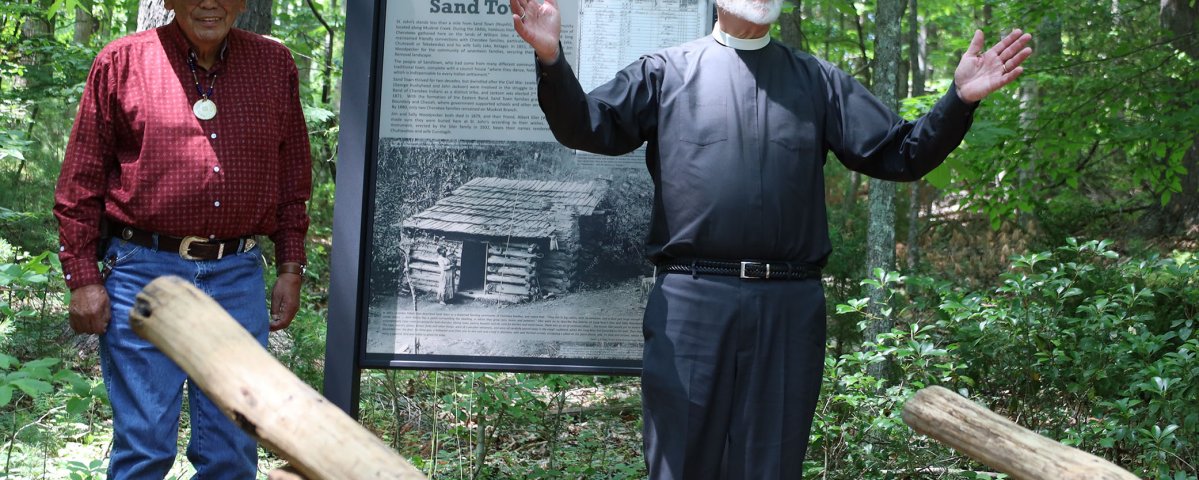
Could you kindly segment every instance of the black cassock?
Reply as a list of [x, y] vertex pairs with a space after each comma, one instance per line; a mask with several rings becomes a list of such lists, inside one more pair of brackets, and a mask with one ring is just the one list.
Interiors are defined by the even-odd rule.
[[[851, 77], [827, 62], [772, 41], [758, 50], [734, 49], [709, 36], [642, 57], [592, 92], [585, 94], [562, 55], [554, 65], [538, 65], [538, 99], [556, 139], [567, 147], [608, 155], [625, 154], [647, 143], [646, 163], [655, 187], [648, 247], [651, 262], [661, 266], [693, 262], [756, 260], [822, 267], [830, 254], [822, 167], [830, 150], [850, 169], [878, 178], [912, 182], [932, 170], [960, 143], [971, 123], [975, 106], [961, 100], [952, 86], [929, 113], [914, 122], [903, 121]], [[743, 478], [750, 479], [799, 478], [820, 384], [825, 342], [825, 299], [819, 279], [755, 280], [699, 273], [659, 276], [646, 309], [642, 383], [647, 465], [652, 479]]]

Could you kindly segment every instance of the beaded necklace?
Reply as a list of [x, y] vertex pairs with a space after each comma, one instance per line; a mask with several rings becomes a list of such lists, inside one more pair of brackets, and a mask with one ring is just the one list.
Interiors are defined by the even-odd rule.
[[196, 117], [201, 120], [210, 120], [216, 116], [217, 112], [217, 108], [215, 103], [212, 99], [215, 91], [216, 72], [209, 73], [208, 80], [209, 85], [206, 91], [198, 80], [196, 62], [196, 55], [194, 51], [190, 51], [188, 57], [188, 65], [191, 72], [196, 89], [201, 98], [193, 105], [193, 112]]

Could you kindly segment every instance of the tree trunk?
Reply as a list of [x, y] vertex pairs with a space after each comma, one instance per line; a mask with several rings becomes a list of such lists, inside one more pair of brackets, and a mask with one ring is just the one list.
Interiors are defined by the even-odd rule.
[[[1190, 147], [1182, 158], [1182, 165], [1186, 170], [1181, 179], [1181, 191], [1171, 197], [1163, 211], [1163, 230], [1172, 233], [1189, 233], [1189, 229], [1199, 224], [1199, 135], [1196, 135]], [[1161, 0], [1160, 19], [1161, 23], [1175, 38], [1172, 45], [1195, 60], [1199, 60], [1199, 39], [1196, 34], [1199, 27], [1199, 4], [1193, 0]]]
[[802, 27], [803, 16], [802, 11], [803, 4], [802, 0], [794, 0], [795, 6], [791, 13], [782, 15], [779, 22], [782, 43], [800, 51], [809, 51], [807, 45]]
[[1199, 59], [1199, 39], [1195, 38], [1196, 25], [1199, 20], [1199, 4], [1192, 0], [1161, 0], [1159, 18], [1163, 27], [1172, 33], [1175, 39], [1172, 43], [1174, 47], [1184, 52], [1194, 59]]
[[910, 96], [915, 97], [925, 95], [925, 71], [927, 59], [927, 53], [925, 31], [919, 24], [918, 9], [918, 0], [910, 0], [908, 17], [909, 55], [911, 85]]
[[[1038, 165], [1041, 155], [1032, 137], [1040, 108], [1041, 99], [1045, 94], [1034, 75], [1021, 81], [1019, 91], [1021, 104], [1020, 123], [1025, 135], [1024, 142], [1028, 149], [1018, 171], [1018, 181], [1023, 191], [1035, 184]], [[1037, 45], [1038, 58], [1045, 62], [1054, 63], [1061, 55], [1061, 22], [1051, 13], [1042, 20], [1038, 30]], [[1020, 210], [1017, 219], [1020, 228], [1027, 230], [1031, 228], [1034, 219], [1033, 212]]]
[[[25, 66], [26, 74], [13, 78], [14, 86], [31, 90], [41, 90], [51, 74], [49, 63], [39, 49], [19, 51], [18, 63]], [[35, 45], [36, 41], [51, 36], [52, 26], [46, 18], [39, 14], [30, 14], [23, 18], [20, 25], [21, 43], [22, 48]], [[48, 9], [51, 1], [45, 0], [33, 0], [32, 4], [37, 5], [42, 12]]]
[[[897, 75], [901, 46], [900, 31], [903, 8], [906, 0], [878, 0], [876, 14], [875, 59], [872, 91], [884, 104], [893, 110], [897, 110]], [[869, 222], [867, 237], [867, 256], [866, 271], [872, 276], [875, 269], [890, 271], [895, 267], [895, 210], [894, 199], [896, 188], [894, 182], [870, 179]], [[866, 328], [865, 341], [874, 341], [876, 335], [890, 330], [893, 324], [892, 319], [882, 313], [887, 294], [885, 289], [869, 289], [872, 302], [869, 311], [875, 320]], [[872, 374], [880, 376], [885, 366], [881, 364], [871, 364]]]
[[75, 15], [74, 42], [78, 44], [85, 45], [89, 43], [92, 37], [97, 31], [99, 27], [99, 21], [93, 16], [89, 10], [78, 5], [75, 10]]
[[859, 192], [861, 181], [861, 175], [855, 171], [850, 173], [849, 184], [846, 190], [844, 205], [846, 209], [852, 210], [856, 202]]
[[[925, 30], [919, 25], [918, 0], [910, 0], [908, 7], [908, 33], [910, 84], [910, 97], [921, 96], [925, 94], [925, 72], [927, 57]], [[923, 181], [919, 181], [909, 184], [909, 201], [907, 247], [907, 265], [909, 270], [915, 270], [918, 265], [920, 253], [919, 248], [919, 213], [923, 206], [920, 193]]]
[[246, 0], [246, 10], [238, 17], [234, 26], [241, 29], [265, 35], [271, 35], [273, 0]]
[[920, 193], [924, 181], [916, 181], [908, 184], [909, 192], [908, 229], [906, 248], [906, 263], [909, 271], [913, 271], [917, 268], [919, 261], [919, 233], [920, 229], [919, 220], [919, 215], [923, 206]]
[[170, 23], [174, 17], [174, 13], [165, 9], [163, 0], [139, 0], [137, 31], [143, 31], [159, 27]]

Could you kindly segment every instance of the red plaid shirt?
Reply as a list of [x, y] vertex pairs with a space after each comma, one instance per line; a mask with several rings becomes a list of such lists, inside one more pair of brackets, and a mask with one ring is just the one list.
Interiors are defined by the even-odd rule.
[[268, 235], [276, 246], [276, 262], [305, 262], [304, 239], [309, 223], [306, 206], [311, 190], [311, 155], [300, 103], [297, 68], [286, 46], [261, 36], [235, 29], [229, 31], [224, 49], [210, 71], [197, 66], [196, 74], [205, 90], [211, 84], [209, 74], [216, 74], [213, 99], [219, 109], [215, 118], [203, 122], [194, 115], [191, 107], [200, 97], [187, 62], [190, 47], [181, 29], [174, 23], [121, 38], [107, 45], [98, 55], [87, 80], [58, 181], [54, 211], [60, 225], [60, 258], [69, 289], [102, 282], [96, 256], [102, 216], [159, 234], [227, 239], [253, 235]]

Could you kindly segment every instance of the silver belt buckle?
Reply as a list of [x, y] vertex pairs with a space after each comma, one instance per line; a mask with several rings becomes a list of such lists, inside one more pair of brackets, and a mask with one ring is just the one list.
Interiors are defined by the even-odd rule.
[[[762, 262], [742, 261], [740, 264], [740, 278], [745, 279], [770, 279], [770, 264]], [[752, 276], [747, 273], [747, 267], [752, 265], [762, 265], [765, 269], [765, 274], [761, 276]]]
[[[201, 258], [192, 256], [189, 252], [191, 244], [197, 242], [207, 242], [207, 238], [196, 236], [187, 236], [181, 240], [178, 253], [183, 259], [192, 261], [201, 260]], [[220, 243], [218, 249], [218, 254], [216, 259], [220, 260], [223, 256], [224, 244]]]

